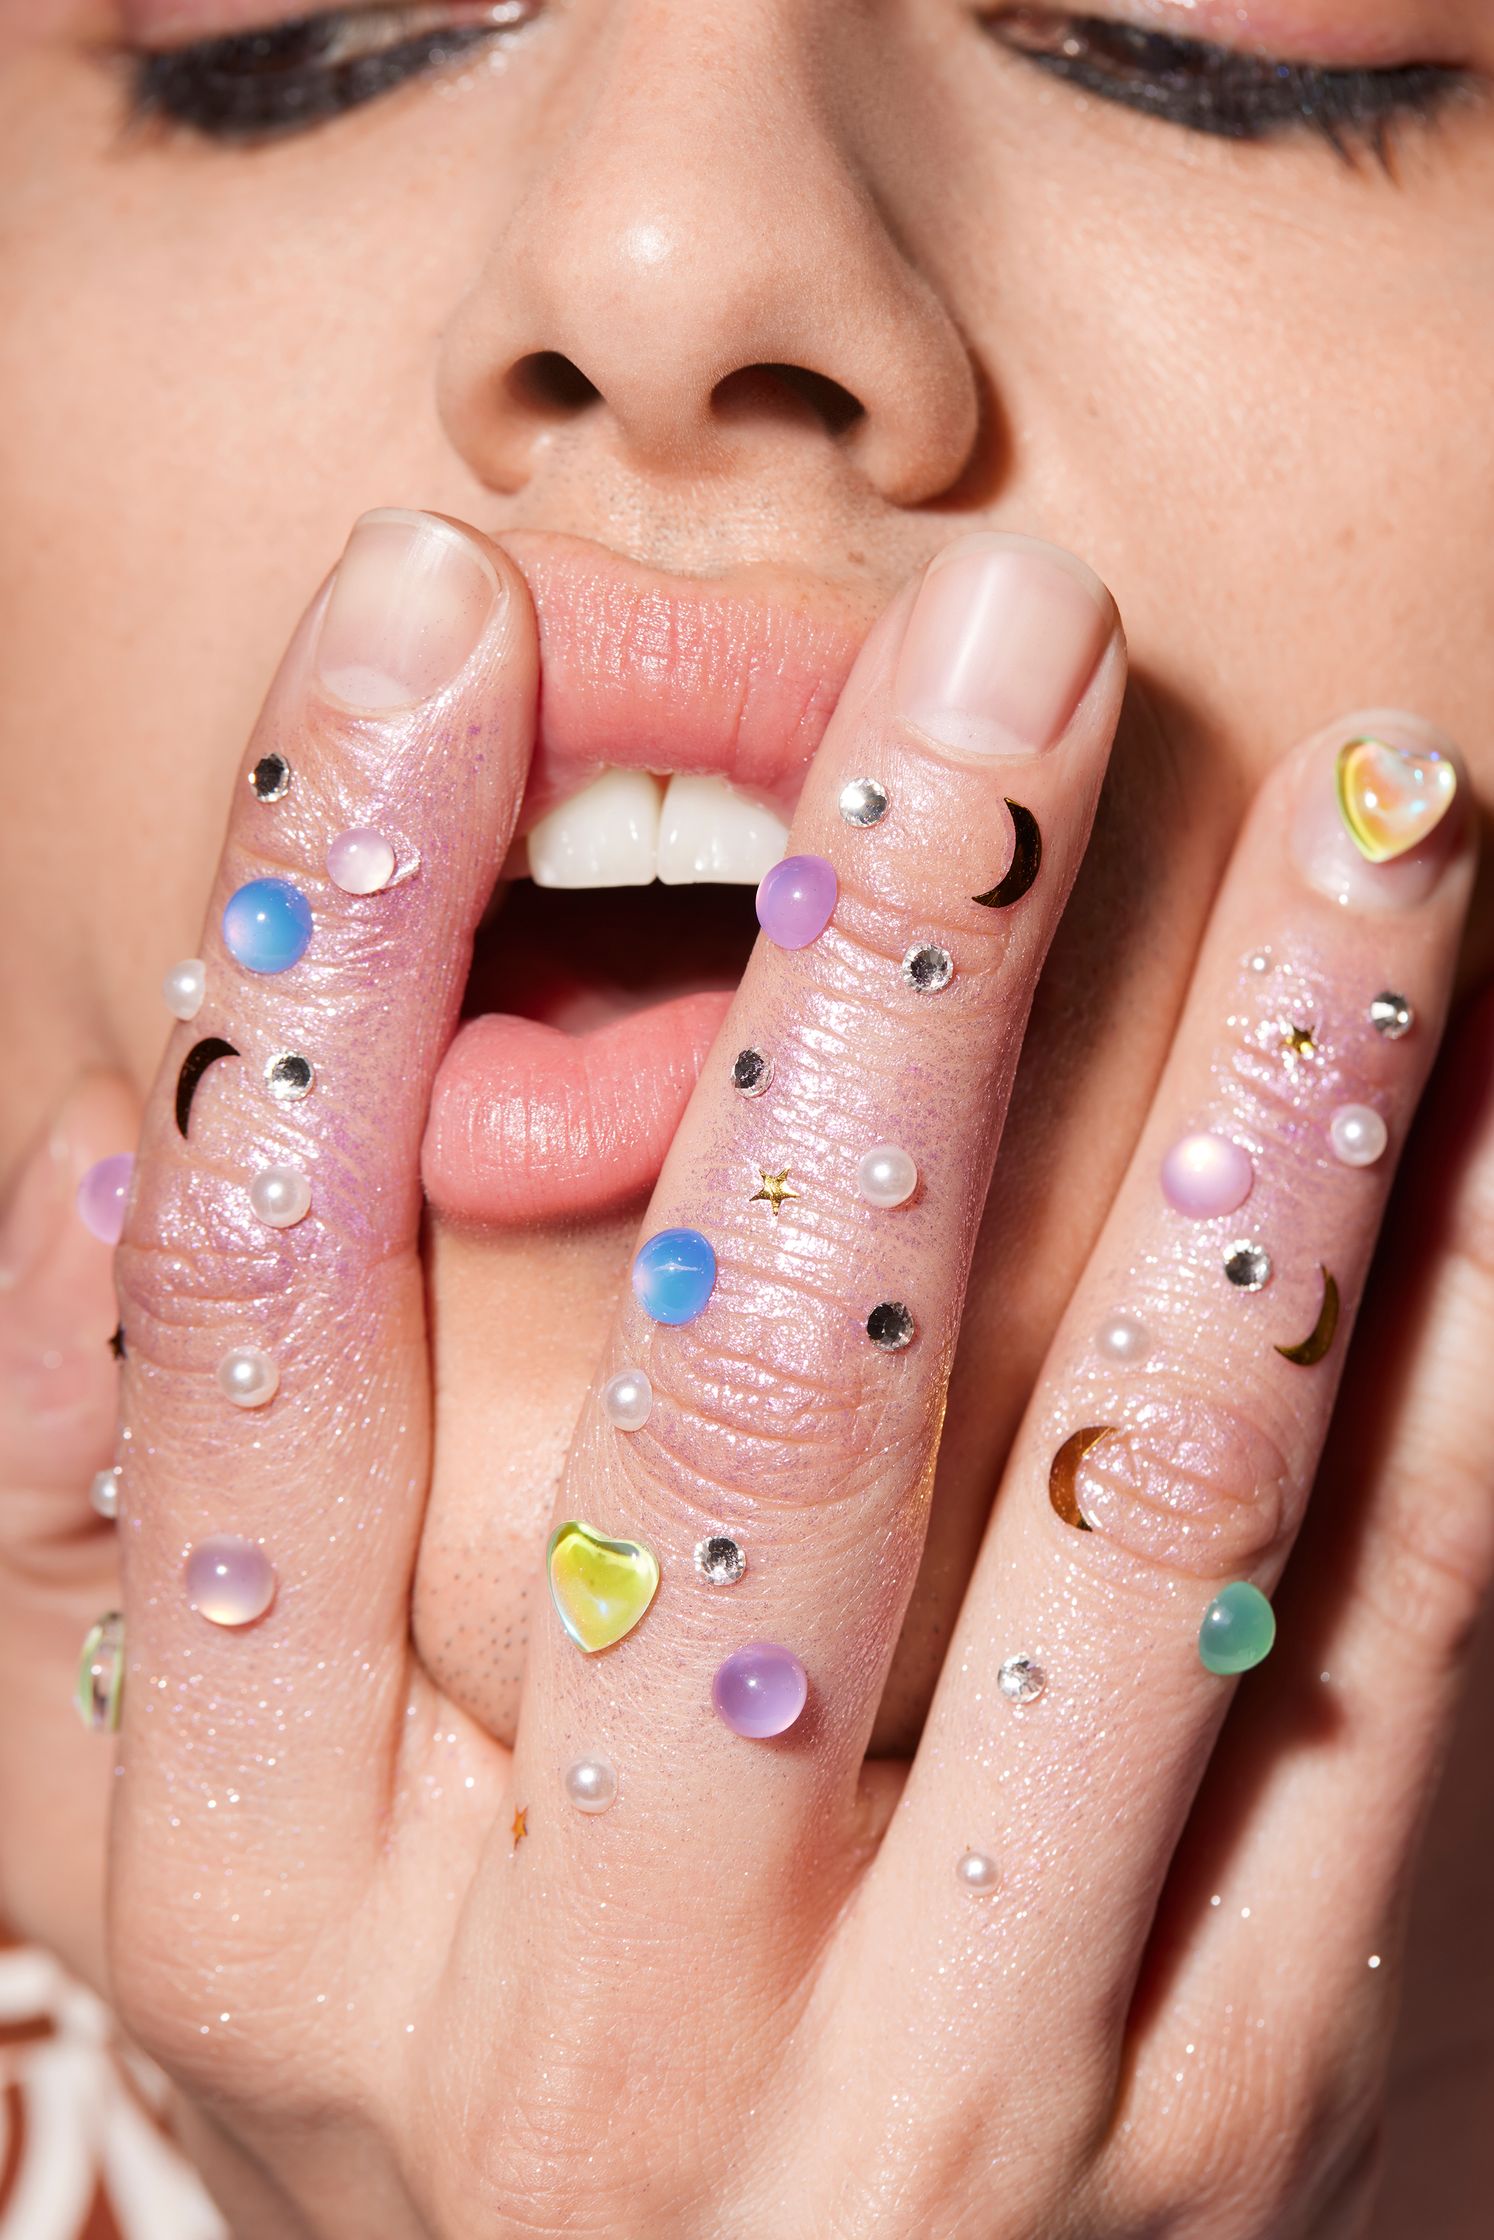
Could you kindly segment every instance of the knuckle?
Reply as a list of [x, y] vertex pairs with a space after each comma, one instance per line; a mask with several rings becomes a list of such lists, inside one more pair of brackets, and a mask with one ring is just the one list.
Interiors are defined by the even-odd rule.
[[1494, 1564], [1494, 1499], [1473, 1473], [1455, 1468], [1398, 1474], [1387, 1490], [1384, 1509], [1375, 1531], [1374, 1561], [1357, 1567], [1357, 1591], [1397, 1641], [1415, 1640], [1426, 1652], [1455, 1668], [1465, 1657], [1481, 1617]]

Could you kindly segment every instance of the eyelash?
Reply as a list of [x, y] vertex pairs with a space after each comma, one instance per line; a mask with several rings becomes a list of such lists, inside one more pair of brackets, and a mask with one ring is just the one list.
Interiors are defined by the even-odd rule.
[[[1301, 131], [1315, 132], [1347, 158], [1366, 146], [1384, 163], [1392, 128], [1408, 120], [1429, 121], [1468, 81], [1462, 68], [1438, 64], [1342, 68], [1287, 62], [1078, 13], [1017, 6], [983, 18], [983, 28], [1010, 52], [1075, 89], [1193, 132], [1245, 142], [1264, 142]], [[533, 19], [544, 0], [499, 0], [474, 12], [448, 0], [446, 5], [354, 6], [135, 57], [131, 115], [186, 127], [213, 141], [255, 142], [309, 130], [461, 58]]]

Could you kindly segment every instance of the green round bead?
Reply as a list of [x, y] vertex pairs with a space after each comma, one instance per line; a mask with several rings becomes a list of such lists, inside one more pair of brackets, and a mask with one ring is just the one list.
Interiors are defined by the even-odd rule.
[[1235, 1582], [1225, 1587], [1206, 1609], [1199, 1635], [1199, 1654], [1206, 1669], [1220, 1676], [1238, 1675], [1258, 1665], [1269, 1654], [1275, 1639], [1275, 1617], [1270, 1603], [1257, 1587], [1247, 1582]]

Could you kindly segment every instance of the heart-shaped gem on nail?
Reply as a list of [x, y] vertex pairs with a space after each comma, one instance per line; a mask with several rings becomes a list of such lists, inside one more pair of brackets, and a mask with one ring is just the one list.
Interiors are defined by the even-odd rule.
[[569, 1637], [588, 1655], [609, 1648], [632, 1631], [648, 1610], [661, 1579], [659, 1565], [652, 1551], [639, 1542], [606, 1537], [582, 1522], [566, 1521], [555, 1528], [547, 1547], [547, 1568], [552, 1599]]
[[1372, 863], [1386, 863], [1410, 851], [1432, 832], [1451, 807], [1458, 787], [1454, 763], [1434, 749], [1410, 750], [1370, 737], [1359, 737], [1342, 746], [1336, 762], [1337, 797], [1344, 822], [1359, 851]]

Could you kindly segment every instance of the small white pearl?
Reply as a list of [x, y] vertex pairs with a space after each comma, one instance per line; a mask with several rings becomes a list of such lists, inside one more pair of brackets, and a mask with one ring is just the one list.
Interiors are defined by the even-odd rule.
[[617, 1429], [630, 1432], [640, 1430], [649, 1419], [653, 1403], [653, 1393], [650, 1380], [642, 1370], [627, 1369], [612, 1377], [601, 1392], [601, 1403], [604, 1414]]
[[172, 968], [163, 979], [161, 992], [167, 1007], [178, 1020], [189, 1021], [196, 1016], [204, 999], [205, 985], [205, 966], [201, 960], [183, 960]]
[[956, 1866], [956, 1875], [965, 1888], [973, 1894], [984, 1895], [994, 1892], [999, 1887], [1000, 1875], [996, 1862], [987, 1855], [976, 1851], [969, 1851], [962, 1856]]
[[105, 1519], [114, 1520], [117, 1515], [120, 1470], [118, 1465], [95, 1474], [90, 1487], [90, 1504], [95, 1513]]
[[606, 1812], [615, 1800], [617, 1792], [617, 1776], [611, 1764], [603, 1757], [578, 1759], [568, 1767], [564, 1776], [564, 1785], [569, 1800], [575, 1809], [585, 1814], [594, 1815]]
[[1332, 1114], [1329, 1125], [1330, 1142], [1335, 1156], [1340, 1162], [1353, 1167], [1365, 1167], [1378, 1162], [1387, 1147], [1388, 1131], [1383, 1118], [1372, 1108], [1361, 1105], [1349, 1105], [1339, 1108]]
[[1096, 1333], [1095, 1343], [1100, 1352], [1116, 1363], [1130, 1365], [1142, 1361], [1150, 1351], [1151, 1339], [1146, 1327], [1134, 1317], [1118, 1312], [1103, 1322]]
[[242, 1408], [254, 1408], [267, 1404], [278, 1389], [279, 1375], [277, 1366], [269, 1356], [249, 1348], [235, 1348], [225, 1355], [218, 1367], [217, 1374], [219, 1385], [226, 1398]]
[[250, 1181], [249, 1194], [253, 1211], [262, 1222], [274, 1228], [287, 1228], [302, 1220], [310, 1209], [311, 1193], [309, 1180], [300, 1170], [286, 1166], [273, 1166], [257, 1172]]
[[918, 1185], [918, 1170], [912, 1157], [901, 1147], [881, 1144], [866, 1152], [858, 1163], [857, 1184], [861, 1196], [868, 1203], [881, 1209], [893, 1209], [905, 1204]]

